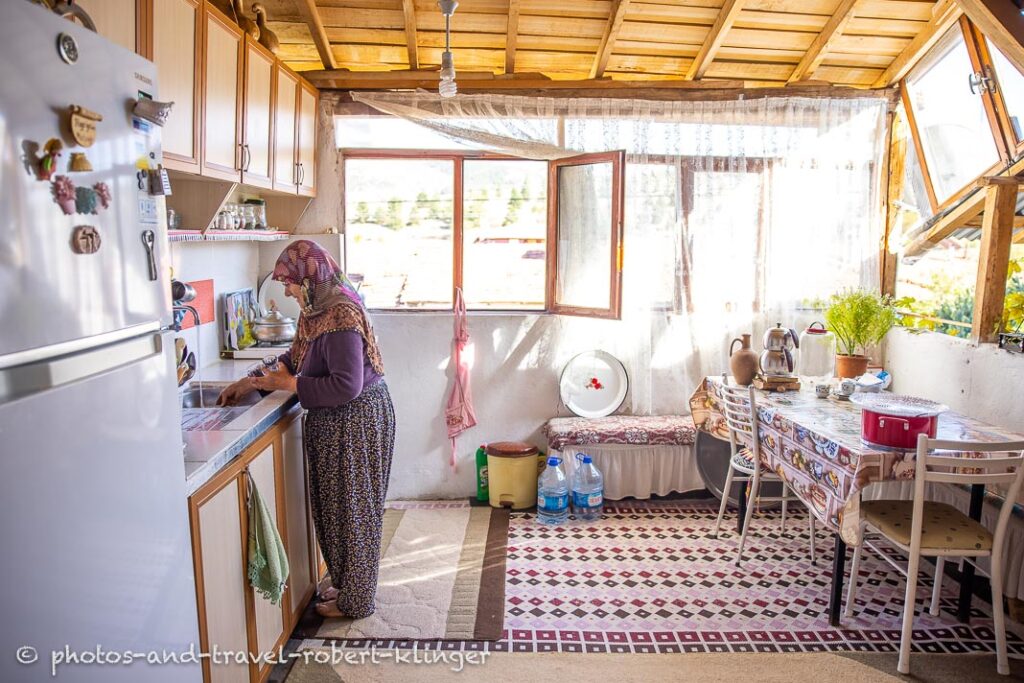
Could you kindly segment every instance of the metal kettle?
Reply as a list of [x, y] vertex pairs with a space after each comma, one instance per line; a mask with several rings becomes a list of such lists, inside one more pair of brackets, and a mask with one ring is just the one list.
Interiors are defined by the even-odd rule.
[[766, 331], [763, 338], [763, 344], [765, 351], [790, 351], [788, 349], [799, 348], [798, 337], [794, 329], [788, 328], [783, 328], [781, 323], [777, 323], [775, 328], [771, 328]]
[[787, 376], [791, 375], [794, 369], [794, 365], [793, 356], [787, 347], [779, 350], [766, 350], [761, 353], [758, 360], [758, 364], [760, 371], [763, 376]]

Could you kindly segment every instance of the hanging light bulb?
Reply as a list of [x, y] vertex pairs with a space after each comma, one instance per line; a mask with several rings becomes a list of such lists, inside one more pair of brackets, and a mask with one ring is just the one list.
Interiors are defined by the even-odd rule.
[[456, 72], [454, 66], [450, 43], [450, 20], [459, 3], [454, 0], [438, 0], [438, 5], [445, 18], [445, 49], [442, 55], [439, 86], [438, 91], [440, 96], [446, 98], [454, 97], [457, 93], [457, 86], [455, 82]]

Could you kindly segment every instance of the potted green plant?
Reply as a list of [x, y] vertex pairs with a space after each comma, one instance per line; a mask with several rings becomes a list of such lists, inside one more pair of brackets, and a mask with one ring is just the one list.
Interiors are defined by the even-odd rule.
[[826, 327], [835, 334], [837, 342], [836, 375], [841, 378], [854, 378], [866, 373], [869, 359], [865, 354], [868, 347], [880, 342], [897, 321], [897, 314], [891, 297], [860, 289], [847, 289], [832, 295], [829, 300], [825, 314]]

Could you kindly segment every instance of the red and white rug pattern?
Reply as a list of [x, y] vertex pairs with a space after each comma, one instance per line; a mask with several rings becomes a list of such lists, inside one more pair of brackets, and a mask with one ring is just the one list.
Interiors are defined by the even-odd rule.
[[[741, 568], [734, 565], [737, 540], [734, 509], [728, 512], [719, 539], [712, 536], [717, 509], [707, 502], [610, 502], [598, 523], [572, 521], [560, 526], [541, 525], [531, 513], [512, 513], [507, 550], [505, 630], [501, 641], [345, 641], [344, 646], [528, 652], [792, 652], [847, 651], [890, 652], [898, 650], [905, 583], [887, 563], [865, 550], [855, 613], [839, 630], [829, 626], [826, 612], [831, 578], [833, 538], [830, 533], [818, 531], [816, 565], [810, 563], [806, 515], [801, 511], [788, 515], [786, 533], [780, 533], [778, 512], [756, 513]], [[992, 652], [994, 638], [988, 605], [975, 598], [970, 625], [960, 624], [954, 616], [958, 585], [948, 578], [943, 583], [941, 615], [933, 618], [924, 608], [931, 596], [933, 565], [925, 563], [920, 577], [913, 649], [933, 653]], [[1024, 639], [1008, 632], [1010, 653], [1024, 654]], [[302, 647], [317, 647], [322, 642], [308, 639]]]

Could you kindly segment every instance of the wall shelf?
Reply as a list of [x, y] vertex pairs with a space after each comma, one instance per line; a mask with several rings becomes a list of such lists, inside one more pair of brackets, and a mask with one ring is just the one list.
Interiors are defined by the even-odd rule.
[[255, 231], [251, 230], [237, 231], [208, 230], [204, 233], [199, 230], [169, 230], [168, 235], [169, 241], [173, 243], [180, 242], [225, 242], [229, 241], [258, 242], [271, 242], [284, 240], [290, 237], [290, 233], [283, 231]]

